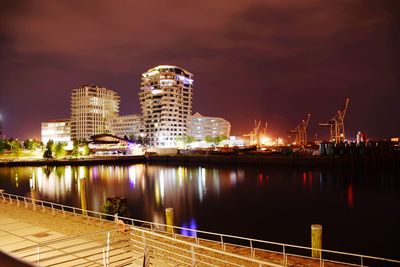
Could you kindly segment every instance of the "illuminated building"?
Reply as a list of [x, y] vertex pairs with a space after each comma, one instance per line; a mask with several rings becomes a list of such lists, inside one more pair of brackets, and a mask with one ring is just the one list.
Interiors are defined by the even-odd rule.
[[47, 144], [48, 140], [52, 140], [57, 143], [58, 142], [67, 142], [71, 141], [70, 120], [68, 119], [64, 119], [60, 120], [53, 120], [41, 123], [41, 139], [44, 144]]
[[175, 66], [160, 65], [142, 74], [141, 83], [141, 90], [139, 94], [140, 102], [143, 115], [144, 125], [144, 132], [149, 139], [149, 143], [151, 147], [176, 147], [176, 142], [178, 138], [187, 134], [188, 121], [192, 112], [193, 78], [193, 74], [179, 67]]
[[133, 114], [129, 115], [124, 115], [115, 117], [110, 119], [109, 122], [111, 133], [112, 134], [122, 138], [126, 136], [129, 137], [132, 135], [136, 136], [143, 135], [144, 127], [143, 122], [143, 118], [141, 115], [137, 114]]
[[194, 137], [198, 141], [204, 140], [206, 136], [212, 137], [214, 138], [220, 136], [224, 136], [229, 137], [230, 133], [231, 125], [228, 121], [222, 118], [216, 117], [209, 117], [203, 116], [197, 112], [191, 116], [189, 122], [188, 131], [188, 135]]
[[71, 135], [72, 139], [81, 140], [88, 140], [93, 135], [106, 133], [110, 132], [108, 121], [118, 115], [120, 98], [118, 94], [112, 90], [107, 89], [103, 87], [91, 85], [85, 85], [72, 91], [71, 100]]

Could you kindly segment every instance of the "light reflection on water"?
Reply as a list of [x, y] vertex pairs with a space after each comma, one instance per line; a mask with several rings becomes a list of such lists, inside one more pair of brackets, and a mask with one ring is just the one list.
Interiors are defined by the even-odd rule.
[[[254, 237], [273, 241], [309, 245], [309, 224], [321, 222], [326, 230], [324, 240], [329, 248], [339, 248], [355, 252], [364, 252], [362, 240], [366, 234], [377, 244], [371, 249], [374, 255], [390, 257], [391, 249], [386, 247], [400, 242], [397, 226], [400, 222], [400, 216], [392, 211], [397, 209], [400, 203], [399, 175], [395, 173], [341, 172], [325, 171], [310, 169], [272, 168], [245, 166], [241, 167], [167, 166], [137, 164], [126, 166], [108, 166], [104, 165], [90, 166], [30, 167], [0, 168], [0, 187], [8, 192], [78, 207], [86, 207], [90, 210], [100, 211], [107, 197], [127, 197], [128, 207], [132, 217], [165, 224], [165, 208], [173, 206], [176, 224], [185, 228], [207, 230]], [[193, 235], [193, 231], [185, 230], [182, 234]], [[388, 241], [382, 231], [387, 231]], [[362, 250], [354, 251], [358, 246]], [[343, 239], [348, 236], [351, 240]]]
[[[38, 198], [48, 200], [68, 205], [82, 207], [83, 203], [88, 203], [88, 208], [99, 212], [107, 197], [124, 196], [135, 201], [141, 201], [146, 208], [147, 213], [157, 213], [165, 207], [173, 206], [176, 214], [180, 214], [180, 209], [185, 208], [190, 210], [195, 197], [201, 204], [207, 194], [214, 194], [218, 196], [221, 191], [221, 186], [225, 189], [236, 186], [237, 181], [244, 178], [244, 171], [236, 170], [228, 172], [222, 172], [215, 168], [208, 169], [201, 167], [196, 168], [178, 167], [167, 167], [147, 166], [143, 163], [129, 166], [88, 166], [26, 167], [3, 169], [0, 174], [1, 177], [7, 176], [7, 172], [14, 178], [14, 182], [6, 186], [8, 192], [17, 192], [29, 197], [33, 190]], [[153, 214], [145, 214], [147, 219], [155, 218]], [[79, 182], [82, 178], [89, 186], [84, 186]], [[20, 187], [19, 182], [25, 186]], [[85, 193], [81, 189], [85, 187]], [[158, 220], [164, 224], [164, 220]], [[29, 183], [24, 184], [27, 180]]]
[[195, 237], [196, 235], [195, 229], [196, 231], [197, 229], [197, 224], [194, 218], [192, 218], [188, 223], [186, 222], [182, 223], [182, 229], [180, 229], [180, 234], [185, 235], [183, 236]]

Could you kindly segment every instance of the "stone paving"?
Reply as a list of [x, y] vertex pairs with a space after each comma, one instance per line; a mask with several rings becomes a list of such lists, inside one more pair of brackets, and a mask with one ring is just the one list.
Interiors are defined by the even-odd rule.
[[[80, 237], [78, 233], [82, 233], [82, 228], [86, 228], [86, 234], [100, 232], [106, 230], [98, 225], [91, 225], [79, 221], [61, 220], [62, 226], [58, 220], [47, 213], [47, 219], [37, 219], [44, 216], [36, 211], [31, 214], [31, 210], [19, 208], [8, 204], [0, 204], [0, 250], [30, 263], [42, 266], [103, 266], [103, 248], [105, 247], [106, 233], [99, 234], [105, 237], [99, 240], [98, 235], [84, 237]], [[111, 240], [110, 255], [109, 260], [111, 266], [122, 266], [126, 265], [135, 266], [142, 266], [143, 256], [127, 248], [128, 241], [124, 243], [119, 233], [116, 233]], [[18, 214], [22, 211], [26, 215], [18, 218]], [[45, 227], [48, 223], [52, 227]], [[125, 241], [130, 239], [125, 237]]]

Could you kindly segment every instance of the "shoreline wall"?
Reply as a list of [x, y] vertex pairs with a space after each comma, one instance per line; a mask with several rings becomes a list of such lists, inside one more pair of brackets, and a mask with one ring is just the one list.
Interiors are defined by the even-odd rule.
[[396, 169], [400, 169], [400, 155], [374, 156], [363, 155], [331, 156], [321, 156], [299, 155], [294, 154], [290, 155], [183, 155], [177, 154], [175, 155], [157, 155], [135, 156], [96, 157], [76, 159], [44, 160], [26, 160], [0, 161], [0, 166], [57, 166], [70, 165], [74, 166], [81, 165], [96, 165], [107, 164], [105, 165], [144, 163], [169, 164], [249, 164], [265, 165], [288, 166], [311, 166], [361, 168], [373, 168]]

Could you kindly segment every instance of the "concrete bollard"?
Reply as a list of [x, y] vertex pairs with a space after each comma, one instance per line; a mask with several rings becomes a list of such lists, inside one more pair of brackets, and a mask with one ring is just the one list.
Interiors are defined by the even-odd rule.
[[322, 249], [322, 226], [318, 224], [314, 224], [312, 225], [311, 226], [311, 243], [312, 253], [312, 257], [316, 258], [320, 258], [321, 257], [321, 253], [320, 249]]
[[166, 217], [167, 231], [171, 233], [174, 233], [174, 227], [173, 229], [174, 223], [174, 215], [173, 208], [167, 208], [165, 209]]

